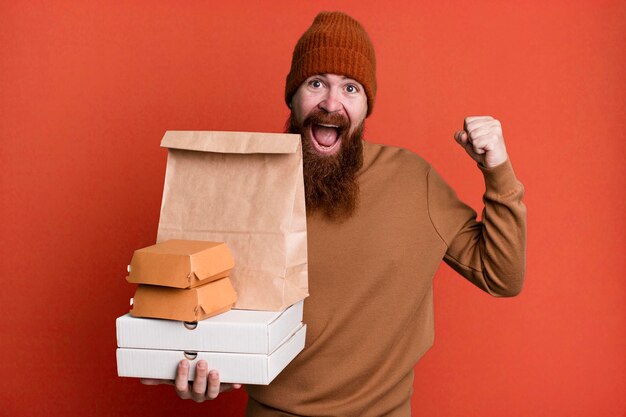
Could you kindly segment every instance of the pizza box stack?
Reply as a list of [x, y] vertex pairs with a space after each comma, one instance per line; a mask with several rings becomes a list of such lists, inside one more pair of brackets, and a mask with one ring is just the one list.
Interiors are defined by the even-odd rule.
[[209, 369], [218, 369], [222, 382], [268, 385], [304, 347], [306, 327], [302, 322], [303, 302], [299, 301], [282, 311], [237, 310], [232, 308], [238, 297], [228, 277], [235, 263], [226, 243], [188, 240], [170, 240], [135, 251], [129, 266], [128, 282], [138, 284], [129, 312], [116, 320], [118, 375], [124, 377], [174, 379], [178, 363], [184, 358], [191, 362], [189, 380], [195, 378], [195, 363], [200, 360], [207, 361]]

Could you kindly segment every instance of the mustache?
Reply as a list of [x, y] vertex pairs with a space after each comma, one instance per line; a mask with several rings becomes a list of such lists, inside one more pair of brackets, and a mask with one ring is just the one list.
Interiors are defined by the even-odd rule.
[[337, 126], [338, 132], [340, 135], [344, 132], [349, 130], [350, 126], [350, 121], [345, 115], [337, 113], [328, 113], [323, 111], [319, 109], [316, 109], [309, 114], [303, 122], [302, 125], [303, 127], [308, 128], [315, 124], [322, 125], [332, 125]]

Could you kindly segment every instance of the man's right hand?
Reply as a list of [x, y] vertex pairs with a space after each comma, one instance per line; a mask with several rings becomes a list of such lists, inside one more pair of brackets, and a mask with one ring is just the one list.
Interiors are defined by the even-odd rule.
[[192, 399], [197, 402], [202, 402], [206, 400], [214, 400], [219, 394], [219, 393], [241, 388], [241, 384], [220, 384], [218, 371], [214, 370], [209, 371], [206, 361], [200, 360], [196, 365], [196, 370], [194, 382], [188, 382], [189, 364], [187, 360], [183, 359], [178, 365], [177, 372], [175, 380], [152, 379], [141, 379], [142, 384], [153, 385], [165, 384], [174, 385], [178, 396], [183, 399]]

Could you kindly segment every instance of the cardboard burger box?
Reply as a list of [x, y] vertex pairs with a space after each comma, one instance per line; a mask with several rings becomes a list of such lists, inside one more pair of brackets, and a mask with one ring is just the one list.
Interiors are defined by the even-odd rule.
[[178, 288], [192, 288], [222, 278], [227, 277], [235, 265], [233, 257], [226, 243], [194, 240], [169, 240], [142, 249], [136, 250], [133, 255], [129, 268], [127, 280], [130, 283], [155, 285]]
[[237, 300], [237, 295], [228, 276], [234, 265], [234, 260], [227, 245], [222, 242], [183, 240], [170, 240], [134, 251], [129, 268], [128, 282], [139, 284], [132, 301], [132, 309], [130, 314], [136, 317], [147, 317], [187, 321], [202, 320], [229, 310]]
[[174, 379], [179, 360], [186, 359], [191, 363], [189, 379], [195, 379], [195, 364], [200, 360], [206, 360], [210, 369], [219, 369], [221, 382], [267, 385], [291, 362], [304, 347], [306, 327], [302, 322], [303, 302], [301, 301], [281, 312], [246, 310], [234, 310], [197, 322], [188, 322], [134, 317], [128, 314], [118, 318], [116, 322], [118, 348], [117, 353], [118, 376], [124, 377]]
[[230, 310], [237, 299], [237, 295], [228, 277], [196, 287], [187, 289], [171, 288], [153, 285], [139, 285], [132, 300], [132, 307], [130, 314], [136, 317], [146, 317], [186, 321], [196, 321], [205, 319]]

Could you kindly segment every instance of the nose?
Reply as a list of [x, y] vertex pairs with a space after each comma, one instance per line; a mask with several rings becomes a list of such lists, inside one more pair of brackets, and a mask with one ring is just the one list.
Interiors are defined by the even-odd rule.
[[340, 100], [338, 91], [334, 88], [330, 88], [326, 93], [324, 98], [318, 105], [319, 108], [324, 110], [329, 113], [339, 112], [343, 107], [341, 100]]

